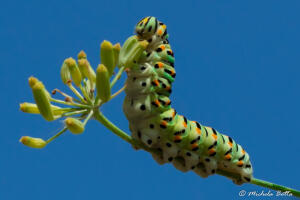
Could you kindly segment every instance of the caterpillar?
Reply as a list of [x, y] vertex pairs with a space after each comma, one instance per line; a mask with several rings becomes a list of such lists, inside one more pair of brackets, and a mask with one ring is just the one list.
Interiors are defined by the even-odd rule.
[[139, 40], [147, 40], [149, 44], [146, 49], [134, 65], [127, 72], [126, 88], [125, 90], [126, 96], [123, 105], [123, 110], [129, 122], [129, 128], [132, 134], [132, 137], [151, 148], [155, 149], [160, 153], [152, 153], [152, 157], [160, 164], [171, 163], [179, 170], [185, 172], [191, 170], [200, 176], [204, 178], [215, 173], [217, 169], [225, 170], [236, 173], [241, 176], [232, 181], [238, 185], [251, 181], [253, 171], [248, 153], [230, 137], [220, 133], [213, 128], [202, 125], [198, 122], [189, 120], [185, 117], [177, 113], [175, 109], [171, 107], [171, 101], [169, 97], [172, 91], [172, 84], [175, 80], [176, 74], [174, 67], [174, 54], [169, 43], [166, 25], [154, 17], [148, 16], [139, 21], [135, 27], [135, 32]]

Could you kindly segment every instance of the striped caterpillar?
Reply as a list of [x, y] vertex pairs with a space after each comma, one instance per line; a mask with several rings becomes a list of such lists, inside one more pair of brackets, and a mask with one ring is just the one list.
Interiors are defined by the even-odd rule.
[[171, 163], [178, 169], [184, 172], [192, 170], [202, 177], [206, 177], [215, 173], [218, 168], [220, 169], [236, 173], [241, 177], [233, 180], [235, 184], [240, 184], [251, 181], [252, 175], [252, 166], [247, 152], [230, 137], [217, 132], [214, 128], [204, 126], [195, 121], [188, 120], [183, 116], [179, 114], [170, 106], [171, 102], [169, 98], [171, 91], [171, 87], [176, 75], [174, 68], [174, 55], [169, 44], [167, 30], [165, 24], [159, 21], [154, 17], [145, 17], [136, 24], [135, 31], [139, 40], [146, 40], [149, 44], [146, 49], [135, 64], [128, 71], [127, 86], [125, 91], [126, 95], [123, 106], [124, 112], [129, 122], [129, 126], [133, 138], [152, 148], [161, 153], [152, 153], [153, 158], [160, 164]]

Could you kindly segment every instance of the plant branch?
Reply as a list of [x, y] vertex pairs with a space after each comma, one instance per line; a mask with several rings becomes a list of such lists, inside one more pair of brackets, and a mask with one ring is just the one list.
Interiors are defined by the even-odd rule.
[[66, 85], [70, 88], [70, 89], [82, 102], [86, 102], [82, 96], [76, 89], [75, 87], [74, 89], [74, 85], [73, 87], [72, 83], [70, 83]]
[[117, 81], [118, 80], [119, 80], [125, 68], [124, 66], [122, 67], [121, 67], [116, 75], [112, 81], [111, 81], [110, 85], [111, 89]]
[[58, 137], [66, 131], [68, 129], [65, 127], [55, 135], [50, 138], [46, 141], [47, 144], [54, 140], [54, 139]]
[[66, 105], [79, 107], [82, 108], [90, 108], [90, 106], [77, 103], [71, 102], [73, 103], [66, 102], [61, 100], [55, 99], [51, 97], [50, 100], [51, 101], [57, 103]]
[[115, 97], [121, 93], [121, 92], [125, 90], [126, 86], [125, 84], [124, 86], [112, 95], [111, 95], [110, 99], [114, 98]]

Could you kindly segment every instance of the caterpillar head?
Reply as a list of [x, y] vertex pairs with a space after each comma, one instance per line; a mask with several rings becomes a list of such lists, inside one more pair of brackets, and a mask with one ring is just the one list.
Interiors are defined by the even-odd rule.
[[167, 32], [166, 26], [164, 23], [160, 22], [154, 17], [149, 16], [144, 18], [138, 22], [135, 28], [135, 31], [141, 39], [148, 39], [152, 37], [153, 35], [157, 35], [159, 37], [163, 39], [165, 39], [168, 37]]
[[151, 37], [156, 33], [159, 23], [157, 19], [155, 17], [151, 17], [149, 16], [144, 18], [138, 22], [135, 28], [135, 32], [137, 33], [140, 38], [147, 39]]

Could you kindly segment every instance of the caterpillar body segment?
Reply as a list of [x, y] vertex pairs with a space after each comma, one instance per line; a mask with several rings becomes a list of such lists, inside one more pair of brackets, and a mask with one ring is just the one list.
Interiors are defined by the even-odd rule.
[[154, 17], [145, 17], [136, 26], [135, 30], [139, 41], [147, 40], [149, 44], [136, 63], [129, 67], [128, 72], [127, 86], [125, 90], [126, 95], [123, 107], [124, 112], [129, 122], [129, 126], [132, 133], [132, 137], [150, 147], [156, 149], [158, 153], [153, 153], [152, 156], [159, 164], [171, 163], [178, 169], [184, 172], [192, 170], [202, 177], [206, 177], [212, 174], [216, 173], [217, 169], [221, 169], [239, 174], [241, 178], [233, 180], [236, 184], [240, 184], [251, 181], [252, 175], [252, 166], [247, 152], [230, 137], [222, 134], [210, 127], [204, 126], [197, 122], [189, 120], [185, 117], [177, 113], [171, 106], [171, 101], [169, 97], [172, 91], [172, 84], [176, 76], [174, 65], [174, 54], [169, 43], [166, 25], [158, 20]]

